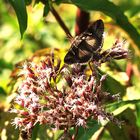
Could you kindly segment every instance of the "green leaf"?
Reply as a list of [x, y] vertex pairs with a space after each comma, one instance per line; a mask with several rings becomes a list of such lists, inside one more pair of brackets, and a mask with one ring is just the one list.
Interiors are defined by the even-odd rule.
[[2, 88], [4, 87], [0, 87], [0, 95], [3, 96], [1, 95], [6, 96], [7, 95], [4, 89]]
[[129, 104], [134, 104], [134, 105], [138, 103], [140, 103], [140, 99], [138, 100], [133, 100], [123, 101], [117, 102], [110, 104], [106, 105], [106, 109], [110, 111], [113, 111], [119, 108]]
[[30, 5], [32, 2], [32, 0], [25, 0], [25, 4], [28, 5]]
[[37, 4], [41, 1], [39, 0], [35, 0], [34, 3], [35, 6]]
[[[115, 94], [120, 93], [121, 98], [126, 92], [126, 87], [123, 85], [118, 81], [111, 76], [109, 75], [107, 75], [106, 79], [103, 83], [103, 90], [109, 92], [111, 94]], [[100, 70], [99, 69], [99, 73], [102, 75], [106, 74], [106, 73]]]
[[44, 7], [43, 13], [43, 17], [47, 16], [50, 10], [49, 4], [47, 3]]
[[[76, 138], [76, 140], [87, 140], [91, 139], [91, 138], [96, 131], [100, 129], [99, 128], [102, 126], [100, 125], [99, 124], [97, 121], [93, 120], [89, 120], [87, 125], [88, 127], [87, 128], [79, 127], [78, 130], [78, 134]], [[73, 131], [72, 129], [70, 133], [72, 134], [76, 133], [75, 132], [74, 128]]]
[[126, 11], [126, 13], [129, 17], [133, 17], [137, 14], [140, 13], [140, 5], [135, 5], [137, 6], [133, 7]]
[[22, 38], [25, 31], [27, 27], [27, 16], [26, 5], [24, 0], [9, 0], [10, 4], [11, 4], [15, 11], [17, 16], [20, 29], [21, 38]]
[[103, 84], [103, 89], [111, 94], [116, 94], [120, 93], [121, 98], [126, 92], [126, 87], [112, 77], [108, 75], [107, 76], [107, 77]]
[[39, 128], [40, 127], [38, 123], [37, 123], [33, 129], [32, 135], [32, 139], [30, 140], [36, 140]]
[[[122, 128], [121, 130], [118, 126], [111, 123], [108, 123], [106, 126], [107, 129], [111, 135], [112, 139], [112, 140], [118, 140], [118, 135], [119, 136], [119, 140], [128, 140], [126, 136], [124, 134], [122, 130]], [[116, 138], [117, 138], [117, 139], [116, 139]]]
[[136, 103], [136, 107], [137, 119], [137, 124], [139, 128], [140, 126], [140, 118], [139, 120], [140, 116], [140, 101], [137, 105]]
[[112, 137], [112, 140], [133, 140], [131, 139], [135, 140], [139, 140], [139, 134], [138, 127], [136, 125], [136, 118], [135, 113], [132, 109], [128, 108], [124, 111], [118, 116], [120, 121], [124, 121], [124, 123], [121, 127], [121, 128], [119, 127], [115, 124], [109, 122], [109, 123], [104, 127], [108, 130]]
[[[132, 38], [136, 45], [140, 48], [140, 35], [135, 28], [128, 20], [128, 19], [121, 10], [122, 9], [118, 6], [117, 6], [111, 2], [107, 0], [89, 0], [87, 3], [87, 0], [71, 0], [72, 3], [76, 5], [82, 9], [87, 10], [93, 10], [100, 11], [104, 13], [109, 16], [116, 21], [116, 22], [123, 30], [127, 32], [130, 37]], [[68, 2], [69, 4], [69, 1]]]
[[58, 5], [63, 1], [61, 0], [57, 0], [54, 2]]

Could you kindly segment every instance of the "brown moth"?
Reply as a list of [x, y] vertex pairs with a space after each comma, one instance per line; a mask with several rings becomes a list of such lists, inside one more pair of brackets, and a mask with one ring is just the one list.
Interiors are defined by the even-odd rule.
[[81, 63], [85, 63], [91, 60], [93, 61], [99, 59], [97, 60], [101, 59], [98, 57], [100, 57], [99, 53], [101, 50], [103, 43], [103, 42], [104, 24], [102, 20], [98, 20], [89, 25], [89, 27], [84, 32], [74, 38], [72, 42], [71, 47], [66, 55], [64, 59], [64, 62], [68, 64]]

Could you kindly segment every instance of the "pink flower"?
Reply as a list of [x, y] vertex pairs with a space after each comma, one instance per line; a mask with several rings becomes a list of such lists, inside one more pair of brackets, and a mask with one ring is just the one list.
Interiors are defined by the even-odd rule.
[[85, 128], [86, 126], [87, 128], [87, 124], [85, 120], [85, 119], [78, 118], [76, 124], [76, 126], [81, 126]]
[[[112, 120], [112, 114], [106, 113], [103, 106], [102, 102], [101, 97], [113, 97], [110, 99], [115, 99], [115, 95], [114, 97], [102, 91], [101, 87], [103, 82], [106, 78], [106, 76], [102, 76], [101, 79], [97, 80], [96, 76], [93, 74], [94, 72], [88, 68], [82, 69], [82, 64], [75, 64], [71, 66], [66, 65], [60, 68], [60, 61], [58, 60], [58, 64], [53, 65], [55, 64], [51, 61], [50, 57], [46, 57], [46, 59], [37, 64], [32, 62], [27, 62], [23, 64], [23, 69], [19, 73], [21, 80], [18, 87], [17, 92], [18, 94], [13, 103], [20, 105], [20, 108], [16, 109], [16, 107], [9, 112], [17, 113], [20, 117], [15, 118], [12, 124], [24, 130], [30, 131], [34, 126], [37, 123], [41, 124], [45, 124], [53, 126], [58, 129], [62, 129], [64, 130], [68, 129], [73, 126], [78, 127], [82, 126], [83, 127], [87, 127], [87, 119], [92, 118], [96, 119], [100, 122], [103, 119], [107, 119]], [[91, 74], [86, 74], [90, 71]], [[102, 93], [105, 96], [101, 96]]]

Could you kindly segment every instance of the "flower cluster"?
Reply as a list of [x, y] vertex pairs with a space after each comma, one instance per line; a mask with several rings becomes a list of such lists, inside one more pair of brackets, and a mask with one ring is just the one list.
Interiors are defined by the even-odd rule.
[[103, 63], [107, 61], [109, 61], [113, 59], [118, 59], [116, 60], [121, 59], [128, 58], [129, 53], [128, 55], [128, 50], [123, 48], [123, 47], [125, 43], [125, 41], [119, 42], [121, 41], [117, 40], [116, 41], [113, 46], [113, 47], [109, 49], [104, 51], [101, 53], [101, 58], [103, 59], [100, 60], [102, 64]]
[[[98, 120], [100, 122], [103, 120], [110, 120], [119, 123], [113, 116], [112, 114], [106, 112], [103, 105], [102, 101], [105, 98], [112, 99], [110, 100], [118, 99], [118, 96], [112, 96], [108, 93], [102, 91], [102, 82], [106, 79], [106, 75], [103, 75], [100, 79], [95, 76], [97, 76], [94, 71], [91, 70], [89, 66], [83, 68], [82, 64], [65, 65], [60, 68], [60, 61], [59, 59], [54, 63], [50, 56], [46, 56], [45, 60], [44, 60], [39, 63], [35, 63], [31, 61], [25, 62], [22, 67], [19, 73], [18, 77], [20, 77], [20, 81], [17, 91], [18, 94], [14, 101], [15, 105], [15, 109], [11, 109], [11, 112], [17, 113], [19, 116], [14, 119], [13, 124], [22, 129], [23, 130], [30, 131], [34, 127], [36, 123], [43, 124], [48, 124], [54, 128], [61, 129], [65, 130], [75, 126], [76, 127], [82, 126], [83, 127], [87, 127], [87, 121], [89, 118]], [[125, 58], [128, 54], [126, 50], [124, 50], [116, 43], [114, 47], [110, 50], [105, 50], [107, 51], [102, 52], [102, 62], [108, 61], [110, 57], [111, 58]], [[16, 108], [16, 106], [17, 105], [20, 107]], [[109, 53], [109, 55], [106, 54]]]

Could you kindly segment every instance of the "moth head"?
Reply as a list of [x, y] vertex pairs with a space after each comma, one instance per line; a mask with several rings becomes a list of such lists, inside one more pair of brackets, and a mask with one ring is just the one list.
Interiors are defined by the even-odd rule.
[[64, 62], [68, 64], [72, 64], [75, 63], [76, 59], [75, 61], [75, 57], [76, 53], [75, 56], [72, 51], [69, 51], [66, 55], [64, 59]]

